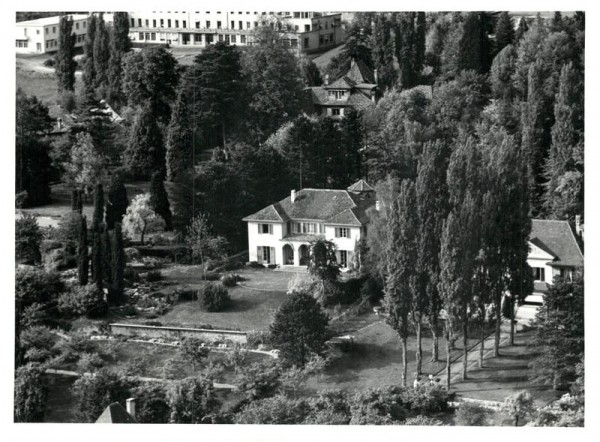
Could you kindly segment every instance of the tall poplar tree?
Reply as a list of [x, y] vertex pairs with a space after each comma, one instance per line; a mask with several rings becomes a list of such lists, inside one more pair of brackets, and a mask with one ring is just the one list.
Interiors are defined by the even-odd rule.
[[158, 215], [162, 217], [165, 222], [165, 230], [168, 231], [172, 230], [172, 214], [166, 190], [165, 189], [162, 175], [159, 171], [152, 174], [150, 185], [150, 196], [149, 205]]
[[126, 259], [124, 251], [122, 230], [119, 221], [114, 225], [111, 248], [111, 269], [112, 280], [110, 286], [111, 302], [118, 304], [122, 303], [123, 299], [124, 283], [124, 275], [126, 264]]
[[138, 177], [148, 177], [155, 171], [160, 171], [163, 175], [165, 171], [165, 151], [163, 143], [162, 136], [157, 120], [150, 102], [145, 102], [142, 107], [135, 121], [131, 131], [124, 157], [125, 164], [134, 175]]
[[94, 58], [94, 41], [96, 33], [96, 14], [91, 14], [88, 18], [87, 32], [85, 37], [83, 49], [84, 53], [83, 68], [82, 78], [84, 86], [84, 90], [86, 98], [89, 101], [94, 99], [95, 95], [96, 80]]
[[495, 42], [494, 46], [495, 50], [495, 54], [499, 52], [505, 47], [512, 44], [515, 40], [514, 25], [512, 19], [509, 15], [507, 11], [503, 11], [500, 15], [496, 24], [495, 31]]
[[448, 191], [446, 179], [446, 174], [450, 152], [448, 148], [443, 142], [438, 141], [434, 143], [425, 143], [418, 167], [418, 174], [415, 186], [419, 224], [418, 235], [418, 256], [417, 260], [419, 297], [425, 301], [425, 311], [432, 336], [432, 344], [431, 359], [433, 363], [439, 359], [439, 339], [440, 333], [439, 316], [442, 305], [437, 285], [439, 280], [440, 269], [439, 258], [443, 224], [448, 214]]
[[168, 181], [173, 182], [180, 181], [181, 178], [193, 171], [194, 145], [194, 132], [192, 119], [190, 115], [192, 109], [188, 99], [188, 92], [185, 87], [181, 87], [178, 94], [177, 100], [173, 109], [171, 120], [167, 130], [166, 149], [166, 177]]
[[458, 48], [458, 56], [457, 65], [460, 70], [474, 70], [480, 73], [486, 73], [489, 69], [491, 61], [491, 45], [487, 33], [487, 24], [488, 18], [486, 12], [470, 12], [467, 16], [463, 25], [463, 31]]
[[121, 79], [123, 74], [122, 63], [123, 56], [131, 50], [131, 42], [129, 38], [129, 25], [128, 14], [125, 12], [115, 12], [113, 15], [113, 25], [109, 43], [110, 53], [108, 64], [108, 96], [112, 106], [119, 108], [119, 106], [125, 102], [122, 91], [122, 83]]
[[78, 282], [80, 286], [84, 286], [88, 284], [89, 264], [89, 256], [87, 232], [87, 220], [85, 216], [82, 215], [79, 230], [79, 241], [77, 250], [78, 254]]
[[114, 228], [114, 224], [121, 221], [126, 212], [129, 202], [123, 177], [120, 173], [115, 173], [111, 180], [107, 195], [105, 221], [108, 229], [111, 230]]
[[104, 22], [103, 13], [99, 13], [96, 22], [96, 29], [93, 42], [93, 56], [95, 75], [95, 84], [96, 88], [105, 88], [108, 84], [108, 64], [110, 55], [109, 40], [110, 39], [109, 34]]
[[388, 229], [390, 233], [386, 247], [387, 260], [386, 277], [384, 289], [384, 304], [386, 312], [386, 321], [398, 334], [401, 342], [403, 365], [401, 379], [402, 386], [407, 387], [407, 342], [411, 321], [410, 315], [413, 311], [413, 295], [416, 284], [416, 269], [417, 249], [416, 238], [417, 230], [415, 184], [408, 180], [404, 180], [401, 185], [398, 199], [393, 203], [391, 212], [388, 218]]
[[56, 55], [56, 64], [55, 71], [57, 76], [59, 93], [66, 91], [74, 91], [76, 63], [74, 59], [75, 52], [75, 45], [76, 37], [73, 33], [73, 21], [71, 16], [62, 15], [60, 19], [59, 26], [58, 47], [58, 51]]

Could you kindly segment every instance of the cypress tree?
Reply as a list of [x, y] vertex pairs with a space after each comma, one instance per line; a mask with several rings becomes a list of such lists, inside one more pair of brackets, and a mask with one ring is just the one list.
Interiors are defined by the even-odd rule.
[[112, 178], [107, 196], [105, 220], [107, 227], [107, 229], [112, 230], [116, 222], [121, 222], [129, 204], [126, 188], [124, 184], [124, 180], [121, 174], [115, 173]]
[[61, 16], [59, 24], [59, 44], [58, 51], [56, 55], [56, 66], [55, 71], [57, 76], [59, 93], [66, 91], [74, 91], [76, 63], [73, 58], [75, 54], [74, 49], [76, 37], [73, 33], [73, 19], [69, 16]]
[[112, 282], [112, 262], [111, 243], [111, 239], [109, 231], [106, 225], [104, 223], [102, 233], [102, 267], [103, 273], [104, 285], [110, 289]]
[[88, 281], [89, 265], [88, 245], [87, 232], [87, 221], [85, 216], [81, 216], [81, 220], [79, 233], [78, 256], [78, 279], [79, 285], [83, 286], [87, 285]]
[[96, 83], [94, 57], [94, 41], [96, 33], [96, 16], [92, 13], [88, 19], [88, 25], [83, 49], [85, 58], [84, 59], [82, 78], [84, 85], [84, 90], [87, 100], [92, 101], [95, 97], [95, 89]]
[[501, 12], [501, 14], [496, 24], [495, 31], [495, 51], [496, 53], [500, 52], [503, 48], [514, 43], [515, 38], [514, 25], [512, 20], [507, 11]]
[[165, 151], [160, 129], [158, 125], [156, 117], [153, 112], [153, 108], [149, 102], [145, 102], [132, 128], [128, 144], [125, 153], [125, 164], [134, 175], [138, 178], [147, 178], [153, 171], [159, 171], [164, 177], [165, 169]]
[[71, 194], [71, 210], [73, 211], [77, 211], [78, 209], [78, 198], [79, 196], [78, 189], [72, 189]]
[[395, 83], [397, 74], [393, 65], [393, 42], [391, 38], [391, 27], [389, 21], [384, 14], [377, 14], [373, 31], [373, 40], [372, 55], [374, 67], [378, 70], [378, 82], [383, 89], [390, 87]]
[[125, 101], [122, 91], [122, 63], [123, 55], [131, 50], [131, 42], [129, 38], [129, 24], [128, 17], [126, 12], [115, 12], [113, 16], [113, 26], [110, 35], [110, 55], [108, 65], [108, 97], [113, 107], [119, 108]]
[[520, 20], [515, 35], [515, 41], [519, 41], [529, 29], [529, 26], [526, 19], [522, 16]]
[[102, 88], [108, 86], [108, 64], [110, 55], [109, 46], [109, 34], [104, 22], [103, 13], [99, 13], [96, 25], [96, 31], [94, 36], [93, 49], [93, 58], [95, 74], [95, 84], [96, 88]]
[[95, 188], [94, 195], [94, 200], [93, 223], [94, 225], [98, 225], [103, 222], [104, 214], [104, 198], [103, 187], [101, 183], [97, 183]]
[[149, 205], [158, 215], [162, 217], [165, 222], [165, 230], [168, 231], [172, 230], [172, 215], [167, 193], [165, 189], [163, 180], [160, 172], [154, 172], [151, 178], [150, 189], [150, 196]]
[[404, 12], [396, 15], [396, 24], [394, 32], [395, 36], [395, 49], [396, 57], [400, 66], [400, 76], [399, 80], [402, 87], [406, 89], [413, 87], [417, 81], [417, 75], [414, 56], [415, 54], [415, 20], [416, 14], [413, 12]]
[[112, 270], [111, 271], [112, 278], [111, 287], [111, 301], [117, 304], [121, 304], [123, 300], [124, 282], [124, 275], [126, 264], [126, 259], [124, 251], [121, 223], [117, 222], [114, 225], [111, 250], [112, 254], [111, 265]]
[[426, 17], [425, 12], [417, 12], [416, 20], [415, 37], [415, 56], [414, 54], [415, 63], [414, 63], [417, 74], [420, 74], [422, 70], [424, 65], [426, 46], [426, 38], [427, 28]]
[[193, 170], [193, 128], [190, 116], [191, 108], [188, 101], [188, 95], [186, 92], [185, 87], [181, 87], [173, 111], [167, 134], [166, 158], [167, 180], [171, 182], [176, 182]]
[[114, 49], [123, 54], [131, 50], [131, 41], [129, 37], [129, 21], [127, 12], [115, 12], [113, 15], [113, 32], [112, 39], [114, 42]]
[[93, 225], [92, 254], [92, 275], [94, 283], [99, 290], [103, 290], [104, 285], [103, 283], [105, 275], [103, 268], [104, 261], [103, 254], [103, 236], [104, 224]]

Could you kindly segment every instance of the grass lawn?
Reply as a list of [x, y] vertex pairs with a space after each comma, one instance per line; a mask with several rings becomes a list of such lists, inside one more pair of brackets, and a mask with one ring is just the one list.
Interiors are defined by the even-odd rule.
[[44, 422], [51, 422], [70, 423], [77, 422], [75, 414], [76, 409], [74, 405], [74, 399], [70, 389], [77, 378], [68, 376], [56, 375], [46, 375], [45, 380], [48, 387], [48, 400], [46, 406], [46, 410], [44, 418]]
[[345, 45], [343, 44], [336, 47], [324, 53], [320, 54], [313, 59], [312, 60], [319, 69], [320, 69], [322, 73], [330, 62], [332, 58], [338, 55], [345, 49]]
[[[285, 272], [277, 272], [265, 269], [242, 269], [236, 272], [244, 277], [243, 286], [237, 286], [228, 290], [232, 300], [232, 306], [224, 312], [204, 312], [196, 301], [179, 302], [167, 313], [156, 320], [164, 324], [191, 327], [205, 325], [209, 325], [215, 328], [236, 329], [243, 331], [258, 330], [266, 330], [271, 323], [272, 315], [285, 299], [287, 284], [293, 273]], [[203, 284], [201, 271], [199, 266], [181, 266], [172, 266], [161, 270], [166, 282], [171, 284], [162, 292], [166, 293], [171, 292], [179, 288], [199, 289]], [[131, 322], [139, 322], [144, 318], [134, 318]]]

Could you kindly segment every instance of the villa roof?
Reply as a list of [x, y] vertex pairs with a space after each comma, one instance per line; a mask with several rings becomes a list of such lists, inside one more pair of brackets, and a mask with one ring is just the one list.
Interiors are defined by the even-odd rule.
[[368, 222], [367, 209], [375, 204], [375, 199], [370, 185], [362, 180], [349, 187], [356, 189], [352, 191], [346, 190], [318, 189], [303, 189], [297, 192], [293, 204], [290, 196], [243, 219], [245, 221], [261, 221], [284, 222], [290, 219], [301, 220], [312, 220], [335, 224], [355, 226], [362, 226]]
[[374, 191], [374, 188], [368, 184], [365, 180], [361, 179], [355, 183], [347, 188], [347, 190], [353, 192]]
[[556, 258], [548, 265], [560, 267], [581, 267], [584, 263], [583, 256], [568, 221], [554, 220], [543, 220], [533, 219], [530, 237], [530, 242]]
[[373, 72], [363, 61], [359, 60], [353, 60], [351, 66], [351, 67], [346, 76], [352, 80], [356, 83], [366, 83], [375, 84], [374, 76]]
[[103, 412], [98, 418], [95, 423], [138, 423], [133, 418], [118, 402], [114, 402], [107, 406]]
[[328, 85], [324, 86], [325, 89], [349, 89], [353, 88], [356, 84], [356, 82], [346, 76], [344, 76]]

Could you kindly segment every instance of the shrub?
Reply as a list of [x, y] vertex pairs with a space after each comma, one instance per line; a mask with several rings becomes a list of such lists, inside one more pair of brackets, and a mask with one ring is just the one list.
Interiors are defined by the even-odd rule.
[[43, 66], [48, 67], [54, 67], [56, 63], [55, 59], [53, 58], [48, 58], [50, 59], [46, 59], [43, 63]]
[[383, 298], [383, 290], [381, 286], [377, 280], [372, 277], [368, 277], [362, 284], [360, 289], [360, 293], [362, 298], [367, 299], [373, 304], [379, 301]]
[[208, 283], [201, 290], [199, 296], [199, 301], [203, 310], [210, 312], [217, 312], [222, 311], [230, 305], [231, 299], [227, 289], [220, 284]]
[[76, 99], [74, 92], [70, 91], [63, 91], [60, 97], [61, 102], [61, 106], [65, 111], [69, 113], [73, 112], [73, 110], [75, 110], [77, 104]]
[[31, 264], [40, 262], [41, 257], [40, 250], [41, 241], [43, 236], [38, 223], [35, 217], [29, 214], [25, 213], [21, 217], [16, 219], [15, 224], [15, 254], [17, 262], [22, 263]]
[[441, 421], [437, 419], [425, 416], [420, 415], [418, 416], [408, 418], [404, 421], [404, 425], [411, 426], [444, 426], [445, 424]]
[[174, 294], [177, 298], [178, 301], [192, 301], [197, 299], [198, 297], [197, 295], [197, 291], [192, 289], [183, 289], [179, 288], [175, 290]]
[[139, 275], [134, 269], [130, 267], [126, 267], [124, 273], [124, 279], [131, 282], [138, 282], [140, 279]]
[[163, 279], [163, 276], [161, 272], [157, 270], [152, 270], [154, 271], [149, 271], [146, 276], [146, 280], [149, 282], [154, 282], [159, 281]]
[[484, 426], [488, 425], [488, 418], [492, 411], [478, 404], [467, 402], [462, 402], [456, 413], [455, 420], [458, 425], [465, 426]]
[[271, 339], [270, 332], [265, 330], [253, 330], [246, 333], [247, 345], [252, 348], [255, 348], [262, 344], [265, 345], [269, 345]]
[[104, 293], [93, 284], [89, 284], [85, 286], [75, 288], [72, 292], [68, 292], [60, 296], [58, 303], [58, 307], [61, 312], [74, 316], [86, 316], [90, 318], [96, 318], [104, 316], [107, 312], [108, 306], [104, 298]]
[[265, 266], [264, 265], [259, 263], [256, 261], [252, 261], [248, 263], [247, 262], [247, 266], [253, 268], [265, 268]]
[[221, 277], [220, 273], [216, 272], [206, 272], [205, 279], [208, 281], [213, 281], [211, 282], [218, 281], [219, 281]]
[[226, 287], [232, 287], [236, 286], [238, 281], [240, 280], [239, 275], [234, 274], [232, 273], [228, 273], [230, 274], [222, 275], [220, 279], [222, 284]]
[[317, 282], [310, 274], [304, 273], [294, 273], [290, 279], [287, 286], [287, 294], [289, 295], [293, 293], [313, 293]]
[[90, 341], [86, 335], [82, 333], [73, 333], [70, 340], [59, 340], [54, 347], [55, 350], [59, 352], [61, 361], [70, 363], [77, 362], [80, 358], [82, 354], [89, 353], [93, 353], [95, 350], [94, 344]]
[[105, 364], [102, 359], [97, 353], [83, 353], [80, 357], [77, 363], [77, 371], [81, 373], [94, 373]]
[[438, 412], [442, 412], [448, 410], [448, 401], [449, 397], [447, 391], [440, 386], [435, 385], [430, 387], [428, 386], [416, 388], [410, 388], [404, 389], [401, 396], [404, 403], [408, 405], [411, 411], [415, 411], [421, 414]]
[[17, 270], [15, 278], [15, 292], [17, 300], [21, 305], [21, 307], [25, 307], [37, 302], [43, 304], [56, 299], [64, 289], [64, 285], [60, 279], [59, 275], [54, 272], [47, 272], [41, 269], [29, 268]]

